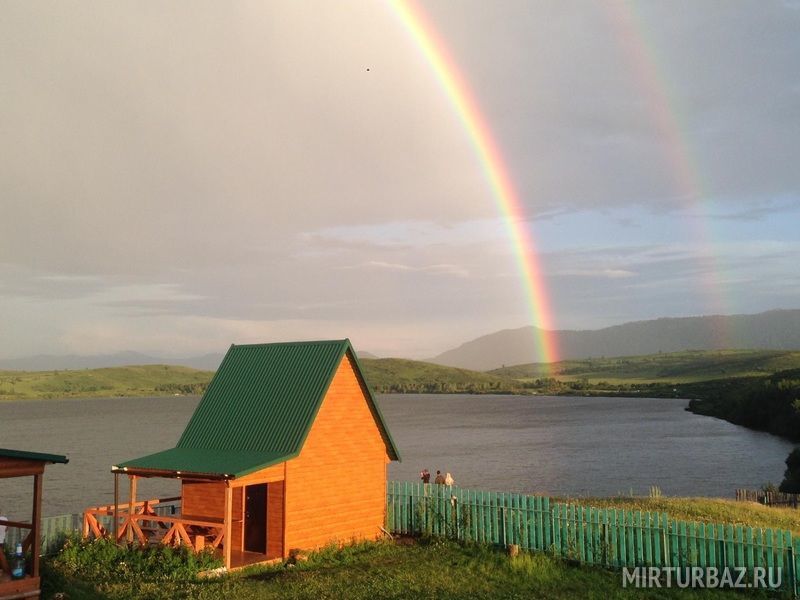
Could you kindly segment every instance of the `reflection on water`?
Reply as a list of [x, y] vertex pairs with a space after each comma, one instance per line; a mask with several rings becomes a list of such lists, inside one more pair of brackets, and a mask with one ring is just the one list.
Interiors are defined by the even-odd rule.
[[[648, 399], [441, 395], [380, 395], [379, 403], [404, 462], [390, 464], [389, 478], [415, 480], [422, 468], [452, 472], [458, 485], [488, 489], [574, 495], [646, 494], [649, 486], [658, 485], [666, 495], [714, 495], [731, 497], [736, 487], [756, 487], [768, 481], [780, 482], [791, 444], [776, 437], [684, 411], [685, 400]], [[0, 446], [69, 455], [70, 464], [49, 466], [44, 479], [44, 515], [78, 512], [88, 505], [113, 502], [112, 464], [174, 446], [199, 399], [192, 397], [68, 400], [0, 403]], [[26, 518], [31, 496], [31, 478], [0, 480], [0, 513]], [[179, 486], [173, 481], [154, 479], [140, 482], [139, 497], [175, 495]]]

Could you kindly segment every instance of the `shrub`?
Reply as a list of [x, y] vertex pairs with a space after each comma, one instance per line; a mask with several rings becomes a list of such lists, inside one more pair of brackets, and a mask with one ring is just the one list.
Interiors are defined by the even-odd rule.
[[800, 447], [793, 450], [786, 459], [787, 468], [784, 474], [786, 476], [780, 486], [780, 491], [790, 493], [800, 493]]
[[165, 546], [140, 547], [134, 544], [117, 544], [107, 539], [86, 540], [75, 534], [67, 537], [60, 551], [50, 562], [50, 567], [62, 575], [97, 581], [146, 580], [194, 580], [200, 572], [222, 566], [222, 562], [209, 550], [197, 553], [184, 547], [176, 548]]

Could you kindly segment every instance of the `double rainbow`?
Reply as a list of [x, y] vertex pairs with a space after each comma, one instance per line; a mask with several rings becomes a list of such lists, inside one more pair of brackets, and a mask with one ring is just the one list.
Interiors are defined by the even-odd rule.
[[391, 5], [398, 17], [423, 53], [435, 74], [437, 79], [456, 111], [471, 141], [492, 192], [493, 197], [506, 225], [521, 276], [532, 322], [534, 326], [537, 355], [531, 357], [531, 362], [554, 362], [558, 360], [558, 352], [552, 324], [553, 320], [535, 245], [525, 220], [525, 209], [512, 183], [500, 151], [469, 87], [435, 31], [427, 21], [424, 12], [411, 0], [392, 0]]

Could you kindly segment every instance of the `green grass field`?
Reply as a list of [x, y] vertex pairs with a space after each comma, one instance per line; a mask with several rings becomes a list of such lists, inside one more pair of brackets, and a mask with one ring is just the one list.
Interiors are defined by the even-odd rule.
[[[663, 589], [641, 590], [622, 588], [621, 572], [571, 564], [544, 553], [526, 554], [511, 558], [502, 550], [485, 545], [463, 544], [434, 538], [400, 539], [327, 548], [309, 555], [308, 560], [289, 566], [282, 564], [256, 566], [213, 579], [187, 579], [170, 575], [155, 580], [132, 570], [115, 568], [124, 575], [107, 575], [108, 571], [96, 567], [95, 560], [103, 560], [103, 551], [90, 561], [89, 572], [85, 572], [69, 559], [55, 558], [45, 562], [45, 598], [61, 592], [71, 599], [205, 599], [228, 598], [247, 599], [430, 598], [620, 598], [720, 598], [731, 591]], [[665, 512], [672, 518], [701, 522], [732, 523], [764, 528], [787, 529], [800, 536], [800, 509], [772, 508], [749, 502], [704, 498], [612, 498], [580, 497], [560, 500], [603, 508]], [[763, 593], [739, 590], [746, 597], [781, 597]]]
[[[597, 568], [573, 566], [544, 554], [522, 554], [513, 558], [498, 550], [485, 546], [465, 545], [439, 540], [422, 541], [400, 540], [395, 542], [362, 543], [340, 549], [331, 547], [310, 555], [308, 560], [291, 567], [282, 565], [255, 567], [220, 578], [187, 582], [134, 580], [122, 582], [109, 581], [89, 582], [62, 576], [50, 570], [45, 579], [45, 598], [62, 591], [70, 600], [127, 599], [217, 599], [221, 598], [252, 599], [354, 599], [455, 599], [538, 598], [561, 599], [585, 598], [608, 599], [643, 598], [729, 598], [730, 591], [664, 589], [642, 590], [623, 588], [621, 573]], [[751, 593], [747, 597], [768, 597]]]
[[575, 498], [562, 498], [558, 500], [600, 508], [612, 508], [635, 511], [665, 512], [672, 518], [682, 520], [707, 523], [728, 523], [753, 527], [791, 530], [796, 535], [800, 536], [800, 510], [791, 508], [765, 506], [752, 502], [740, 502], [731, 499], [713, 498], [700, 498], [660, 497], [656, 498], [638, 497], [579, 497]]
[[96, 369], [49, 371], [0, 371], [0, 400], [38, 399], [86, 397], [150, 396], [202, 393], [214, 373], [206, 371], [201, 371], [184, 367], [161, 365], [149, 365]]

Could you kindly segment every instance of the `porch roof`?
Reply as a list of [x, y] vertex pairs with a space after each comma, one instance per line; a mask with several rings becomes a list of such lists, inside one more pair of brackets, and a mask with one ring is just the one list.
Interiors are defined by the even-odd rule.
[[69, 462], [67, 456], [44, 453], [26, 451], [11, 449], [6, 449], [0, 448], [0, 457], [42, 462], [47, 463], [60, 463], [65, 464]]
[[188, 478], [192, 476], [231, 479], [245, 475], [284, 461], [286, 457], [282, 453], [239, 450], [214, 450], [176, 447], [115, 465], [111, 470], [115, 472], [135, 472], [143, 474], [150, 472], [154, 475], [169, 474]]

